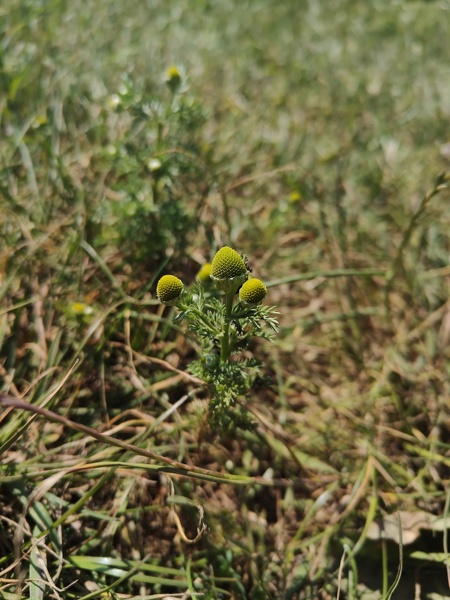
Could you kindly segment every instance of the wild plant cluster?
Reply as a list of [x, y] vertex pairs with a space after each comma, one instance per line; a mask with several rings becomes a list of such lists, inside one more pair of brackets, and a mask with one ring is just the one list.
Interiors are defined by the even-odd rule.
[[[103, 126], [110, 136], [110, 142], [103, 150], [102, 161], [109, 171], [108, 182], [111, 188], [112, 201], [105, 202], [97, 218], [114, 223], [114, 236], [129, 260], [149, 266], [165, 255], [167, 247], [177, 254], [184, 251], [191, 235], [197, 229], [197, 216], [203, 193], [196, 194], [196, 201], [192, 193], [192, 182], [200, 179], [207, 180], [202, 159], [202, 141], [201, 132], [206, 120], [205, 108], [200, 100], [189, 92], [186, 77], [182, 69], [172, 65], [165, 73], [166, 92], [137, 85], [129, 76], [123, 76], [117, 91], [108, 97], [106, 110], [102, 112]], [[185, 199], [187, 193], [194, 202], [187, 204]]]
[[198, 341], [201, 356], [190, 364], [191, 373], [208, 384], [211, 396], [208, 413], [208, 422], [215, 431], [229, 430], [238, 426], [247, 428], [252, 424], [248, 412], [238, 399], [245, 397], [261, 374], [261, 363], [249, 353], [244, 354], [244, 350], [248, 349], [250, 340], [255, 337], [271, 339], [277, 331], [276, 309], [261, 304], [267, 293], [266, 287], [260, 279], [250, 276], [248, 261], [232, 248], [225, 246], [217, 252], [211, 264], [204, 265], [197, 275], [197, 281], [192, 288], [186, 288], [181, 280], [173, 275], [164, 275], [157, 284], [157, 296], [162, 303], [175, 306], [179, 311], [175, 318], [176, 323], [185, 322]]

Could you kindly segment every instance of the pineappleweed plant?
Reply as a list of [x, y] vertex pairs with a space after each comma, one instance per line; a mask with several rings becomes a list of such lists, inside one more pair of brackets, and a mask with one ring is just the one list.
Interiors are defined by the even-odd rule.
[[224, 246], [215, 255], [211, 264], [204, 265], [197, 275], [197, 281], [191, 289], [186, 288], [181, 280], [173, 275], [164, 275], [157, 283], [157, 296], [163, 304], [175, 306], [179, 310], [175, 322], [185, 321], [189, 329], [197, 339], [201, 350], [199, 359], [191, 362], [190, 371], [208, 384], [211, 394], [208, 412], [208, 421], [213, 430], [220, 431], [241, 427], [249, 427], [252, 421], [238, 399], [245, 397], [261, 373], [261, 364], [255, 357], [242, 356], [242, 350], [248, 347], [249, 341], [255, 337], [270, 339], [277, 330], [276, 309], [262, 304], [267, 292], [266, 286], [260, 279], [250, 276], [246, 258], [230, 247]]

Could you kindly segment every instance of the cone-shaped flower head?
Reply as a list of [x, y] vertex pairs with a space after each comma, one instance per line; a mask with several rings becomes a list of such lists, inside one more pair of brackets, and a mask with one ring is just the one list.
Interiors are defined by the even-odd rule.
[[197, 281], [203, 286], [207, 286], [212, 283], [211, 282], [211, 263], [205, 263], [200, 269], [197, 274], [196, 277]]
[[267, 289], [261, 280], [256, 278], [252, 278], [243, 284], [239, 291], [239, 298], [242, 303], [247, 306], [255, 306], [261, 303], [265, 297], [267, 293]]
[[211, 277], [214, 281], [219, 289], [223, 290], [226, 294], [234, 294], [237, 290], [248, 277], [248, 272], [244, 261], [240, 254], [228, 246], [223, 246], [216, 254], [213, 259], [211, 266]]
[[157, 295], [160, 302], [164, 304], [174, 304], [179, 298], [183, 290], [183, 284], [181, 280], [177, 277], [173, 275], [165, 275], [158, 280], [157, 289]]

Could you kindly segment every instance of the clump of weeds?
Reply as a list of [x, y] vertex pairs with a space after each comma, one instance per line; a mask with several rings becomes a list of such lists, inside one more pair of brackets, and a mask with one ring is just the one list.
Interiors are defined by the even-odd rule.
[[447, 57], [442, 51], [449, 38], [446, 2], [396, 2], [389, 5], [342, 0], [332, 12], [326, 2], [234, 2], [176, 1], [128, 4], [117, 0], [76, 3], [4, 0], [0, 10], [0, 595], [7, 600], [206, 598], [307, 600], [447, 597], [449, 482], [449, 233], [448, 174], [449, 150]]

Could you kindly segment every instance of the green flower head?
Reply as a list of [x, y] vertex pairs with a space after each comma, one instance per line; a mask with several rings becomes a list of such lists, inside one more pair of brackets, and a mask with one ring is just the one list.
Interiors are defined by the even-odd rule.
[[211, 266], [211, 277], [216, 284], [218, 288], [222, 290], [226, 293], [230, 293], [234, 294], [243, 282], [247, 280], [248, 274], [247, 268], [241, 255], [233, 249], [227, 246], [223, 246], [216, 254], [213, 259]]
[[157, 289], [157, 295], [160, 302], [167, 305], [174, 304], [179, 298], [184, 288], [183, 283], [180, 279], [173, 275], [165, 275], [158, 280]]
[[247, 306], [255, 306], [261, 303], [265, 297], [267, 293], [267, 289], [261, 280], [256, 278], [252, 278], [243, 284], [239, 291], [239, 298], [242, 303]]
[[196, 277], [197, 280], [201, 285], [206, 286], [210, 284], [211, 282], [211, 263], [205, 263], [200, 269], [197, 274]]

